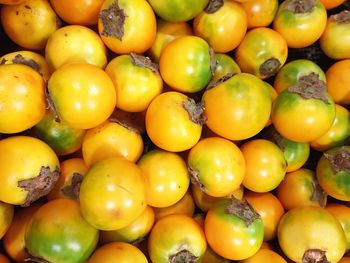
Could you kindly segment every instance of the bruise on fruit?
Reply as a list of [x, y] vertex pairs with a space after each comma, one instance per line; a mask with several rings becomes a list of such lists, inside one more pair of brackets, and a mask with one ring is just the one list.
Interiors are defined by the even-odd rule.
[[315, 99], [322, 100], [324, 103], [329, 104], [329, 102], [327, 96], [327, 87], [325, 82], [319, 79], [319, 75], [313, 72], [308, 75], [302, 76], [299, 79], [297, 84], [288, 88], [288, 91], [299, 95], [303, 98], [306, 99]]
[[310, 195], [310, 200], [314, 202], [317, 202], [321, 207], [325, 207], [327, 203], [327, 195], [323, 190], [320, 185], [317, 179], [318, 178], [313, 178], [312, 185], [313, 187], [313, 191], [311, 197]]
[[208, 4], [207, 5], [204, 9], [204, 12], [210, 14], [212, 14], [216, 12], [224, 5], [224, 1], [222, 0], [209, 0]]
[[34, 257], [29, 257], [31, 258], [24, 259], [24, 262], [37, 263], [50, 263], [52, 262], [46, 261], [46, 260]]
[[190, 120], [194, 123], [202, 126], [206, 121], [207, 120], [207, 116], [204, 113], [204, 106], [202, 102], [197, 103], [192, 99], [190, 98], [183, 103], [183, 107], [188, 113]]
[[46, 102], [47, 106], [46, 109], [51, 111], [52, 112], [54, 116], [54, 120], [59, 123], [61, 122], [61, 119], [56, 108], [52, 99], [49, 93], [48, 87], [46, 82], [45, 93]]
[[150, 58], [142, 55], [139, 55], [131, 51], [130, 56], [132, 59], [132, 61], [133, 65], [149, 69], [153, 72], [159, 74], [159, 67], [157, 63], [152, 62]]
[[73, 173], [72, 179], [71, 180], [71, 184], [66, 186], [61, 189], [61, 192], [65, 195], [73, 199], [78, 200], [79, 198], [80, 187], [83, 180], [83, 175], [79, 173]]
[[206, 90], [208, 90], [215, 87], [224, 82], [232, 77], [238, 73], [227, 73], [227, 74], [216, 80], [214, 80], [210, 81], [206, 88]]
[[285, 10], [287, 10], [291, 11], [296, 14], [300, 14], [311, 13], [314, 9], [316, 5], [316, 4], [315, 0], [292, 0], [285, 6]]
[[205, 187], [204, 186], [201, 182], [199, 178], [199, 171], [190, 167], [188, 167], [188, 169], [190, 176], [191, 183], [197, 186], [203, 191], [205, 191]]
[[[21, 64], [26, 65], [37, 71], [40, 75], [40, 66], [36, 61], [32, 59], [28, 59], [24, 58], [21, 54], [17, 54], [12, 61], [13, 64]], [[3, 64], [3, 62], [0, 63]]]
[[212, 75], [214, 75], [217, 65], [218, 61], [216, 60], [214, 54], [215, 56], [215, 53], [213, 49], [214, 48], [209, 48], [210, 62], [210, 70]]
[[48, 194], [52, 189], [54, 185], [57, 181], [59, 177], [60, 172], [58, 167], [55, 168], [55, 170], [51, 171], [49, 166], [43, 167], [42, 165], [39, 175], [33, 178], [24, 180], [18, 181], [18, 187], [22, 188], [23, 190], [27, 191], [27, 196], [25, 201], [22, 207], [28, 207], [32, 203], [42, 197]]
[[264, 77], [269, 77], [275, 75], [278, 71], [281, 65], [280, 61], [277, 59], [273, 57], [268, 59], [261, 64], [259, 68], [259, 74]]
[[337, 14], [335, 14], [331, 16], [330, 15], [330, 19], [334, 21], [339, 24], [346, 24], [350, 23], [350, 11], [348, 10], [343, 10], [343, 11]]
[[118, 4], [118, 0], [116, 0], [106, 9], [101, 10], [99, 14], [99, 18], [101, 19], [103, 26], [103, 30], [101, 34], [104, 36], [109, 37], [111, 36], [116, 38], [121, 41], [124, 35], [124, 28], [125, 20], [127, 16], [124, 11], [124, 9], [121, 9]]
[[310, 249], [306, 251], [305, 252], [302, 259], [302, 262], [305, 263], [332, 263], [327, 259], [326, 255], [326, 251], [325, 251], [318, 249]]
[[246, 200], [241, 200], [237, 199], [234, 197], [232, 197], [230, 203], [226, 208], [226, 212], [228, 213], [236, 216], [243, 220], [246, 226], [248, 227], [256, 220], [262, 218]]
[[185, 249], [183, 249], [176, 253], [176, 254], [169, 256], [169, 263], [196, 263], [198, 258], [189, 251]]
[[324, 157], [329, 161], [332, 169], [335, 174], [337, 174], [339, 172], [350, 172], [350, 150], [344, 147], [341, 147], [333, 153], [324, 153]]

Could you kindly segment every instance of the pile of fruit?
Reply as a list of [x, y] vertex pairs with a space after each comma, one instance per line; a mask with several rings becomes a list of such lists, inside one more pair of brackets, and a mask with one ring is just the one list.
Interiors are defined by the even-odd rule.
[[0, 136], [0, 263], [18, 262], [61, 263], [144, 263], [221, 263], [225, 262], [266, 263], [294, 262], [305, 263], [350, 262], [350, 158], [350, 2], [343, 0], [29, 0], [0, 0]]

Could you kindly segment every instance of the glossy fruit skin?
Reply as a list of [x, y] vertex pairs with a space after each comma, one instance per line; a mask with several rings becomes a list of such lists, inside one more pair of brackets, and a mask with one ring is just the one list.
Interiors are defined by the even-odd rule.
[[125, 31], [119, 40], [115, 35], [104, 34], [105, 27], [101, 17], [101, 13], [111, 7], [115, 2], [115, 0], [106, 0], [102, 5], [99, 15], [98, 26], [98, 31], [102, 40], [109, 49], [118, 54], [127, 54], [131, 52], [142, 53], [149, 49], [153, 44], [156, 34], [156, 19], [155, 14], [148, 2], [143, 0], [120, 0], [116, 3], [126, 16], [123, 27]]
[[193, 23], [194, 33], [208, 42], [215, 52], [225, 53], [231, 51], [237, 47], [244, 37], [247, 30], [247, 16], [241, 5], [231, 0], [226, 0], [221, 8], [214, 13], [210, 13], [203, 11], [193, 19]]
[[226, 54], [219, 53], [215, 53], [214, 56], [215, 61], [216, 59], [216, 65], [212, 80], [217, 80], [226, 75], [227, 74], [231, 73], [232, 74], [241, 73], [241, 71], [239, 67], [232, 57]]
[[223, 197], [228, 195], [235, 190], [239, 188], [245, 176], [245, 162], [244, 157], [240, 149], [232, 142], [226, 139], [219, 137], [202, 138], [194, 147], [192, 147], [188, 155], [187, 161], [190, 172], [193, 176], [195, 175], [202, 190], [207, 194], [214, 197]]
[[345, 235], [340, 224], [335, 217], [323, 208], [311, 206], [302, 206], [288, 211], [281, 219], [278, 229], [278, 241], [281, 248], [285, 255], [290, 259], [296, 262], [302, 262], [302, 258], [305, 252], [309, 249], [319, 249], [326, 251], [325, 255], [330, 262], [338, 262], [345, 252], [346, 244]]
[[[254, 75], [262, 79], [265, 79], [272, 76], [276, 74], [280, 68], [280, 67], [284, 65], [286, 61], [288, 53], [288, 49], [287, 44], [284, 38], [276, 31], [272, 29], [265, 27], [261, 27], [259, 28], [255, 28], [248, 31], [238, 47], [235, 52], [235, 60], [243, 72], [249, 73]], [[266, 73], [260, 69], [261, 65], [271, 59], [278, 60], [278, 66], [273, 70]]]
[[115, 122], [111, 120], [108, 120], [103, 123], [93, 128], [88, 130], [83, 140], [82, 147], [82, 153], [85, 162], [89, 167], [98, 161], [112, 157], [123, 157], [132, 162], [136, 162], [140, 157], [143, 151], [144, 145], [140, 134], [131, 128], [123, 126], [122, 123]]
[[286, 160], [287, 164], [286, 172], [290, 172], [295, 171], [302, 167], [307, 161], [309, 159], [310, 153], [310, 144], [306, 142], [297, 142], [289, 140], [281, 136], [276, 140], [278, 141], [274, 140], [274, 141], [280, 148], [283, 152], [285, 160]]
[[91, 1], [89, 0], [80, 0], [72, 2], [68, 0], [50, 0], [51, 5], [59, 17], [69, 24], [82, 25], [88, 26], [89, 25], [93, 25], [97, 24], [98, 20], [98, 14], [100, 10], [102, 3], [103, 5], [104, 0]]
[[274, 127], [282, 136], [290, 140], [300, 142], [309, 142], [318, 138], [324, 134], [331, 126], [335, 117], [335, 103], [331, 97], [327, 92], [325, 95], [326, 102], [320, 99], [311, 98], [309, 99], [305, 99], [298, 94], [290, 91], [287, 89], [280, 92], [274, 103], [271, 114]]
[[18, 182], [29, 179], [32, 179], [38, 176], [41, 172], [42, 168], [46, 168], [49, 170], [47, 176], [54, 180], [54, 175], [59, 172], [60, 163], [57, 156], [53, 150], [48, 145], [42, 141], [33, 137], [27, 136], [21, 136], [19, 135], [10, 137], [0, 140], [0, 163], [2, 171], [0, 175], [0, 181], [3, 182], [0, 186], [0, 200], [15, 205], [28, 205], [27, 201], [28, 193], [29, 192], [18, 186]]
[[273, 21], [277, 12], [279, 3], [277, 0], [252, 0], [245, 2], [241, 3], [241, 5], [244, 9], [247, 14], [248, 29], [258, 27], [268, 27]]
[[346, 108], [336, 104], [336, 115], [332, 125], [328, 131], [320, 137], [310, 143], [311, 147], [319, 151], [326, 151], [332, 148], [346, 144], [344, 143], [350, 135], [350, 113]]
[[186, 193], [190, 183], [190, 179], [187, 167], [185, 162], [178, 154], [161, 150], [153, 150], [144, 154], [138, 162], [138, 165], [141, 169], [146, 182], [146, 200], [148, 205], [159, 208], [171, 206], [178, 202]]
[[252, 191], [260, 193], [268, 192], [276, 188], [281, 182], [285, 176], [287, 164], [285, 159], [283, 153], [277, 145], [270, 141], [263, 139], [255, 139], [244, 143], [240, 148], [243, 154], [246, 164], [246, 171], [244, 179], [242, 184], [247, 188]]
[[60, 27], [60, 24], [57, 16], [47, 0], [28, 0], [17, 5], [4, 5], [1, 9], [1, 22], [7, 35], [11, 40], [25, 49], [34, 50], [40, 50], [44, 48], [50, 35]]
[[[208, 118], [206, 124], [213, 132], [229, 140], [240, 140], [247, 139], [259, 133], [264, 127], [270, 117], [271, 107], [271, 96], [268, 88], [263, 81], [253, 75], [245, 73], [239, 73], [222, 83], [212, 88], [205, 91], [202, 97], [202, 101], [205, 109], [205, 113]], [[248, 119], [252, 121], [247, 122]]]
[[160, 73], [164, 82], [177, 91], [192, 93], [197, 92], [205, 88], [212, 76], [212, 71], [211, 61], [212, 59], [209, 46], [207, 42], [201, 38], [196, 36], [182, 36], [170, 42], [164, 49], [161, 54], [159, 64]]
[[60, 119], [64, 121], [74, 128], [83, 129], [93, 128], [102, 123], [112, 114], [116, 104], [116, 90], [109, 76], [101, 69], [94, 65], [78, 63], [68, 64], [61, 67], [54, 72], [48, 82], [48, 92]]
[[[326, 193], [336, 199], [346, 201], [350, 201], [350, 190], [348, 186], [350, 178], [350, 173], [345, 169], [338, 172], [333, 170], [331, 163], [325, 156], [325, 155], [339, 154], [339, 150], [343, 150], [350, 151], [350, 146], [338, 146], [340, 147], [335, 147], [325, 152], [319, 160], [318, 160], [316, 168], [316, 173], [319, 183]], [[343, 158], [339, 156], [338, 158]]]
[[157, 21], [157, 28], [156, 37], [152, 45], [147, 53], [151, 58], [154, 62], [159, 62], [160, 55], [166, 46], [173, 40], [179, 37], [184, 36], [193, 35], [193, 31], [191, 26], [185, 22], [171, 22], [158, 18]]
[[183, 106], [190, 98], [180, 92], [170, 91], [161, 94], [154, 99], [149, 106], [146, 112], [146, 116], [145, 118], [147, 134], [155, 145], [164, 150], [174, 152], [178, 152], [187, 150], [193, 147], [200, 139], [202, 129], [202, 125], [195, 123], [189, 118], [189, 114]]
[[259, 263], [263, 262], [278, 263], [287, 263], [287, 261], [281, 256], [272, 250], [268, 249], [260, 249], [258, 252], [251, 257], [247, 259], [240, 261], [240, 263]]
[[[79, 190], [81, 181], [85, 175], [89, 171], [87, 166], [82, 158], [70, 158], [62, 161], [60, 163], [61, 172], [58, 180], [53, 188], [47, 196], [48, 200], [58, 199], [59, 198], [69, 198], [77, 200], [79, 196], [79, 191], [76, 192], [75, 186], [72, 185], [72, 181], [76, 180], [80, 181], [78, 188]], [[78, 176], [79, 179], [74, 179]], [[67, 189], [70, 187], [70, 190]]]
[[241, 185], [235, 190], [226, 196], [222, 197], [214, 197], [207, 194], [203, 192], [199, 186], [194, 184], [191, 184], [191, 193], [194, 201], [196, 205], [201, 211], [206, 212], [218, 202], [224, 199], [230, 199], [233, 197], [242, 201], [244, 192], [244, 187]]
[[303, 48], [309, 46], [317, 41], [321, 36], [326, 26], [327, 20], [327, 13], [325, 8], [319, 0], [314, 1], [314, 6], [310, 12], [300, 13], [296, 13], [289, 9], [288, 5], [292, 5], [290, 4], [295, 0], [287, 0], [282, 3], [279, 6], [277, 13], [273, 22], [273, 28], [278, 32], [285, 38], [289, 48]]
[[11, 258], [17, 262], [24, 262], [24, 260], [30, 257], [30, 256], [26, 250], [25, 245], [25, 234], [26, 228], [33, 215], [42, 204], [40, 203], [35, 203], [28, 207], [22, 208], [15, 213], [13, 220], [8, 230], [2, 240], [4, 248], [6, 252]]
[[194, 213], [195, 209], [195, 204], [192, 196], [190, 192], [188, 191], [178, 202], [170, 206], [161, 208], [154, 207], [155, 218], [155, 222], [162, 218], [172, 214], [183, 214], [192, 217]]
[[0, 118], [0, 132], [10, 134], [21, 132], [37, 124], [45, 114], [46, 103], [44, 94], [45, 84], [43, 79], [38, 72], [27, 66], [19, 64], [12, 64], [8, 65], [0, 65], [0, 105], [1, 109]]
[[[27, 226], [25, 236], [25, 243], [29, 253], [33, 256], [52, 262], [62, 263], [69, 262], [84, 262], [94, 250], [98, 242], [99, 232], [85, 221], [81, 214], [78, 202], [70, 199], [57, 199], [47, 203], [42, 206], [35, 212]], [[60, 225], [59, 229], [56, 225]]]
[[45, 59], [41, 54], [32, 51], [24, 50], [20, 50], [22, 51], [17, 51], [9, 53], [6, 54], [1, 57], [0, 58], [1, 63], [6, 64], [24, 64], [29, 66], [36, 70], [43, 78], [46, 82], [48, 80], [51, 74], [47, 63]]
[[141, 215], [146, 206], [146, 194], [145, 183], [140, 168], [135, 164], [122, 157], [114, 157], [97, 162], [90, 168], [81, 185], [79, 198], [83, 217], [93, 226], [98, 229], [107, 231], [112, 230], [116, 230], [125, 227]]
[[50, 36], [45, 47], [45, 57], [51, 71], [54, 71], [65, 64], [74, 63], [87, 63], [102, 68], [106, 67], [107, 61], [107, 50], [98, 34], [88, 27], [77, 25], [67, 25], [57, 30], [52, 34]]
[[346, 1], [344, 0], [320, 0], [320, 2], [324, 5], [327, 10], [332, 9], [340, 5]]
[[131, 55], [121, 55], [111, 60], [108, 64], [105, 70], [112, 80], [117, 92], [117, 100], [116, 107], [127, 112], [141, 112], [146, 110], [152, 100], [162, 92], [163, 86], [163, 82], [158, 70], [136, 65]]
[[257, 213], [259, 213], [263, 222], [264, 228], [264, 241], [270, 241], [276, 237], [277, 233], [278, 224], [281, 218], [284, 214], [284, 209], [280, 201], [273, 194], [269, 192], [265, 193], [257, 193], [249, 191], [244, 193], [244, 199], [247, 200], [250, 205], [255, 209]]
[[125, 242], [130, 243], [137, 242], [141, 240], [146, 237], [151, 230], [154, 224], [155, 220], [155, 216], [153, 208], [148, 205], [141, 215], [135, 220], [125, 227], [117, 230], [111, 231], [101, 231], [100, 236], [100, 240], [103, 244], [111, 242]]
[[17, 5], [27, 0], [1, 0], [0, 3], [0, 4], [13, 5]]
[[[122, 263], [127, 263], [131, 262], [138, 263], [148, 263], [146, 256], [136, 247], [130, 244], [123, 242], [111, 242], [96, 249], [87, 262], [88, 263], [111, 263], [115, 262]], [[115, 252], [118, 251], [118, 253]]]
[[148, 243], [148, 252], [152, 262], [167, 263], [173, 255], [183, 250], [187, 250], [195, 256], [197, 260], [201, 259], [205, 252], [207, 245], [204, 233], [202, 229], [194, 219], [186, 215], [178, 214], [169, 215], [156, 222], [149, 236]]
[[328, 16], [326, 28], [324, 30], [322, 35], [319, 40], [320, 46], [324, 54], [331, 58], [335, 60], [350, 59], [350, 52], [348, 48], [350, 40], [350, 26], [349, 22], [342, 23], [338, 23], [335, 19], [336, 15]]
[[14, 214], [14, 206], [10, 204], [2, 202], [0, 202], [0, 240], [2, 239], [11, 225]]
[[326, 72], [327, 84], [327, 92], [331, 95], [335, 102], [336, 103], [345, 106], [350, 104], [350, 82], [348, 77], [350, 73], [350, 59], [343, 59], [345, 60], [340, 60], [334, 63], [328, 68]]
[[156, 14], [163, 19], [167, 21], [174, 22], [184, 22], [192, 19], [204, 9], [209, 1], [207, 0], [190, 0], [185, 2], [180, 0], [149, 0], [149, 2]]
[[273, 85], [277, 92], [277, 93], [281, 93], [283, 90], [288, 88], [297, 84], [300, 77], [309, 75], [309, 74], [313, 73], [317, 74], [320, 80], [327, 82], [325, 74], [321, 68], [317, 64], [310, 60], [304, 59], [298, 59], [289, 62], [284, 65], [279, 71], [276, 76], [274, 80], [274, 84]]
[[248, 227], [244, 221], [237, 216], [226, 212], [226, 207], [230, 204], [230, 200], [222, 200], [209, 210], [205, 217], [204, 228], [207, 241], [211, 248], [219, 255], [225, 258], [233, 260], [240, 260], [245, 259], [255, 254], [259, 249], [263, 241], [264, 231], [263, 224], [261, 219], [255, 219]]
[[326, 206], [325, 209], [333, 215], [340, 223], [344, 231], [346, 239], [346, 250], [348, 251], [350, 248], [350, 208], [344, 205], [335, 203], [331, 203]]
[[57, 155], [62, 156], [67, 155], [73, 153], [77, 151], [81, 148], [84, 136], [86, 132], [84, 129], [79, 129], [73, 128], [68, 124], [61, 121], [59, 122], [55, 120], [55, 115], [51, 110], [47, 110], [45, 115], [31, 130], [31, 134], [36, 137], [44, 141], [55, 151]]
[[285, 178], [277, 188], [277, 196], [279, 200], [283, 206], [286, 210], [290, 210], [296, 207], [303, 206], [324, 206], [325, 202], [321, 204], [317, 199], [313, 198], [313, 193], [314, 195], [316, 185], [315, 184], [317, 179], [314, 171], [304, 168], [302, 168], [295, 171], [286, 174]]

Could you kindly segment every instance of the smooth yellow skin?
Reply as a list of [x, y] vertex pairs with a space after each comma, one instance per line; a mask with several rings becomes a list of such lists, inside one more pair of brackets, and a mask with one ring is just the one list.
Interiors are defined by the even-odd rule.
[[155, 40], [152, 46], [147, 52], [149, 54], [153, 61], [158, 62], [161, 54], [164, 48], [173, 40], [179, 37], [189, 35], [193, 35], [193, 31], [191, 26], [185, 22], [171, 22], [163, 20], [159, 18], [157, 21], [157, 31]]
[[203, 186], [203, 191], [210, 196], [219, 197], [223, 197], [228, 195], [240, 187], [245, 175], [245, 162], [244, 157], [239, 147], [229, 140], [219, 137], [202, 138], [190, 151], [187, 159], [188, 167], [196, 173], [198, 173], [198, 180]]
[[146, 128], [148, 135], [154, 144], [161, 148], [161, 149], [173, 152], [178, 152], [187, 150], [191, 148], [199, 141], [201, 134], [202, 126], [191, 121], [188, 113], [183, 107], [183, 103], [188, 101], [189, 98], [186, 95], [179, 92], [169, 91], [171, 92], [165, 92], [156, 97], [149, 106], [146, 112]]
[[14, 64], [13, 60], [14, 60], [16, 56], [21, 56], [26, 60], [32, 60], [37, 63], [38, 67], [39, 65], [39, 69], [38, 71], [45, 81], [47, 81], [51, 75], [49, 69], [48, 65], [44, 57], [38, 53], [31, 51], [26, 50], [23, 50], [19, 51], [8, 53], [0, 57], [0, 62], [4, 61], [4, 64]]
[[[119, 9], [123, 9], [126, 15], [124, 27], [124, 34], [121, 41], [113, 36], [106, 36], [102, 34], [104, 26], [100, 18], [98, 21], [98, 30], [102, 40], [109, 49], [118, 54], [127, 54], [131, 52], [142, 53], [149, 49], [153, 44], [156, 34], [156, 16], [148, 1], [140, 0], [118, 0]], [[107, 0], [102, 4], [101, 10], [108, 9], [116, 0]]]
[[108, 244], [107, 244], [96, 249], [94, 253], [91, 256], [87, 263], [102, 263], [100, 262], [109, 263], [148, 263], [146, 256], [136, 247], [130, 244], [122, 242], [113, 242]]
[[168, 207], [160, 208], [154, 208], [155, 216], [155, 221], [157, 221], [162, 218], [169, 215], [174, 214], [184, 214], [189, 216], [192, 217], [194, 213], [195, 209], [195, 203], [194, 203], [192, 195], [188, 192], [182, 197], [181, 201], [180, 199], [177, 203]]
[[106, 72], [110, 77], [114, 84], [118, 95], [117, 98], [117, 108], [129, 112], [140, 112], [145, 111], [153, 99], [161, 93], [163, 88], [163, 81], [158, 71], [155, 72], [148, 68], [134, 65], [132, 57], [129, 55], [122, 55], [115, 58], [109, 62], [106, 68]]
[[206, 251], [201, 262], [202, 263], [230, 263], [231, 261], [222, 257], [217, 254], [208, 246]]
[[34, 126], [44, 117], [46, 109], [46, 103], [44, 91], [45, 87], [44, 81], [40, 74], [30, 67], [18, 64], [13, 64], [9, 65], [1, 65], [0, 70], [0, 132], [11, 134], [21, 132]]
[[329, 262], [338, 262], [344, 254], [346, 249], [346, 241], [344, 232], [341, 225], [335, 217], [329, 212], [323, 208], [311, 206], [303, 206], [291, 210], [286, 213], [281, 220], [278, 229], [278, 241], [282, 250], [287, 257], [297, 263], [302, 263], [302, 258], [305, 252], [310, 249], [320, 249], [327, 252], [325, 254]]
[[196, 205], [201, 211], [206, 212], [212, 207], [219, 201], [223, 199], [229, 199], [233, 197], [237, 199], [242, 200], [244, 192], [244, 188], [241, 184], [238, 189], [234, 190], [233, 192], [228, 195], [224, 197], [214, 197], [207, 194], [202, 191], [199, 186], [195, 185], [196, 184], [191, 184], [191, 190], [192, 196]]
[[138, 218], [146, 207], [146, 189], [144, 180], [140, 168], [135, 164], [122, 157], [114, 157], [97, 162], [92, 166], [82, 182], [79, 196], [82, 214], [86, 221], [96, 228], [102, 230], [110, 231], [119, 229], [125, 227]]
[[252, 191], [260, 193], [268, 192], [276, 188], [280, 184], [284, 177], [286, 172], [286, 167], [287, 165], [283, 153], [279, 147], [275, 144], [267, 140], [261, 139], [254, 139], [256, 140], [251, 140], [245, 143], [241, 146], [241, 150], [246, 161], [246, 171], [244, 179], [242, 184], [247, 188]]
[[146, 208], [138, 218], [125, 227], [117, 230], [111, 231], [100, 231], [100, 239], [103, 244], [111, 242], [126, 242], [131, 243], [140, 240], [146, 236], [150, 231], [154, 224], [155, 220], [155, 216], [153, 208], [151, 206], [147, 206]]
[[61, 119], [74, 128], [89, 129], [101, 124], [109, 118], [116, 106], [116, 91], [113, 83], [107, 73], [98, 67], [87, 63], [76, 63], [71, 64], [67, 64], [61, 67], [54, 72], [48, 82], [48, 88], [50, 96]]
[[200, 260], [206, 251], [207, 245], [204, 232], [197, 222], [192, 218], [186, 215], [180, 214], [173, 214], [175, 215], [170, 215], [159, 220], [154, 226], [149, 236], [148, 243], [148, 250], [150, 258], [152, 262], [163, 263], [169, 262], [169, 257], [177, 253], [183, 247], [189, 251]]
[[21, 205], [25, 203], [28, 192], [18, 186], [18, 182], [22, 180], [31, 179], [38, 176], [42, 167], [49, 167], [52, 172], [60, 167], [59, 161], [57, 156], [53, 150], [48, 145], [42, 141], [33, 137], [25, 136], [13, 136], [0, 140], [0, 165], [1, 169], [0, 178], [0, 201], [1, 201], [16, 205]]
[[138, 133], [125, 127], [119, 123], [107, 120], [106, 122], [94, 128], [88, 130], [83, 140], [82, 149], [83, 157], [85, 162], [89, 167], [98, 161], [112, 157], [116, 157], [121, 156], [132, 162], [136, 162], [140, 157], [143, 151], [143, 141], [141, 135]]
[[279, 200], [282, 204], [285, 209], [288, 210], [301, 206], [320, 206], [321, 204], [316, 200], [312, 200], [312, 195], [314, 191], [314, 181], [317, 180], [316, 177], [315, 172], [306, 168], [302, 168], [295, 171], [286, 174], [284, 179], [278, 187], [277, 190], [277, 196]]
[[221, 8], [214, 13], [210, 14], [203, 11], [200, 14], [196, 16], [193, 22], [194, 33], [207, 41], [209, 45], [213, 48], [215, 52], [227, 53], [227, 52], [231, 51], [238, 46], [244, 37], [247, 30], [247, 16], [245, 11], [242, 6], [235, 1], [231, 0], [226, 0]]
[[241, 263], [261, 263], [265, 262], [274, 263], [287, 263], [287, 261], [285, 260], [278, 254], [272, 250], [266, 249], [260, 249], [258, 252], [251, 257], [241, 261], [238, 262]]
[[334, 147], [343, 145], [345, 141], [350, 135], [350, 113], [346, 108], [336, 104], [335, 107], [335, 117], [332, 125], [327, 132], [320, 137], [315, 140], [310, 142], [310, 146], [314, 149], [320, 151], [326, 151]]
[[350, 71], [350, 59], [344, 59], [336, 62], [329, 67], [326, 72], [327, 84], [327, 92], [331, 95], [335, 102], [336, 103], [345, 106], [350, 104], [350, 81], [349, 77]]
[[185, 162], [178, 154], [159, 150], [153, 150], [143, 155], [138, 164], [143, 173], [146, 183], [146, 196], [147, 204], [158, 208], [171, 206], [178, 202], [186, 193], [190, 183], [190, 179], [187, 167]]
[[76, 25], [69, 25], [55, 31], [49, 38], [45, 48], [45, 57], [52, 72], [63, 65], [71, 63], [88, 63], [103, 68], [107, 65], [107, 50], [98, 34], [89, 28], [84, 26]]
[[10, 226], [11, 225], [14, 214], [14, 206], [10, 204], [6, 203], [0, 201], [0, 241], [2, 238], [6, 233]]
[[40, 50], [44, 48], [50, 35], [56, 31], [59, 27], [57, 21], [58, 17], [50, 5], [49, 1], [45, 0], [27, 0], [17, 5], [4, 5], [1, 9], [1, 21], [7, 36], [17, 44], [25, 49], [36, 50]]

